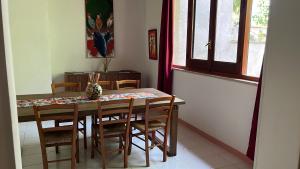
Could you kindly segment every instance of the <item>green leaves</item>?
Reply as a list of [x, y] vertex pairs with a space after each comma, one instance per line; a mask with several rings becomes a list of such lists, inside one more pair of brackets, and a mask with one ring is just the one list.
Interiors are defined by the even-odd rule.
[[268, 22], [269, 6], [269, 0], [259, 0], [258, 3], [257, 8], [258, 6], [257, 14], [256, 14], [252, 16], [252, 20], [255, 22], [255, 26], [267, 26]]

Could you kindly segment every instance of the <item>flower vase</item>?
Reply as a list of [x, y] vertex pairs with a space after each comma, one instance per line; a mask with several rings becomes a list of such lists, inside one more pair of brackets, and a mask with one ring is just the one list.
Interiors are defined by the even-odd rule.
[[89, 83], [86, 89], [86, 96], [89, 97], [87, 98], [91, 100], [95, 100], [99, 99], [102, 94], [102, 87], [97, 83]]

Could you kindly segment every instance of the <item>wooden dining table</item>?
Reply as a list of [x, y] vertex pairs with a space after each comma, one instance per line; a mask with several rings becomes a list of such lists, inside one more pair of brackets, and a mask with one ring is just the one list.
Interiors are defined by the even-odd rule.
[[[168, 152], [168, 156], [176, 156], [177, 150], [177, 135], [179, 106], [185, 104], [184, 100], [176, 98], [174, 104], [173, 113], [172, 111], [170, 122], [170, 136]], [[85, 92], [62, 92], [54, 95], [52, 94], [43, 94], [21, 95], [17, 95], [17, 100], [26, 100], [43, 99], [47, 99], [57, 97], [70, 97], [85, 96]], [[143, 92], [147, 93], [151, 93], [158, 97], [165, 97], [170, 95], [155, 89], [151, 88], [141, 88], [137, 89], [113, 90], [104, 90], [102, 95], [107, 95], [127, 93], [139, 93]], [[18, 107], [18, 118], [19, 122], [26, 122], [35, 121], [33, 109], [32, 107]], [[83, 103], [79, 104], [79, 116], [88, 116], [93, 115], [97, 113], [97, 102], [90, 102], [88, 103]], [[133, 112], [135, 114], [141, 114], [145, 112], [145, 99], [135, 99], [134, 103]], [[65, 114], [70, 113], [65, 110], [48, 111], [44, 112], [43, 111], [43, 115], [58, 114]], [[161, 104], [166, 104], [162, 102]]]

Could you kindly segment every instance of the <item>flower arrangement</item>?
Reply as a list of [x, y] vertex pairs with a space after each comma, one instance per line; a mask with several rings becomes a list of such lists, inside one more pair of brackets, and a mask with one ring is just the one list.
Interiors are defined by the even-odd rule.
[[100, 76], [100, 74], [98, 73], [93, 73], [89, 74], [89, 81], [88, 85], [86, 89], [86, 96], [89, 98], [87, 99], [94, 100], [99, 99], [102, 94], [102, 88], [98, 83]]

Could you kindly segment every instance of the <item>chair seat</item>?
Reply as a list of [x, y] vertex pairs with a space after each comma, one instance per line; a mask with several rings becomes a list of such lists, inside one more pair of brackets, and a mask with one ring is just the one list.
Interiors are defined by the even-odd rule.
[[62, 145], [67, 143], [71, 143], [72, 141], [72, 131], [60, 131], [58, 132], [46, 132], [45, 135], [45, 142], [46, 146], [58, 145]]
[[[104, 128], [104, 136], [113, 136], [122, 135], [124, 134], [126, 130], [126, 126], [123, 124], [113, 124], [109, 125], [105, 125]], [[96, 130], [100, 129], [99, 128], [99, 125], [97, 125], [99, 124], [95, 125]]]
[[[156, 130], [163, 128], [166, 126], [166, 123], [162, 122], [158, 120], [153, 120], [155, 121], [149, 121], [148, 128], [149, 131], [153, 131]], [[145, 121], [143, 120], [138, 120], [140, 121], [135, 121], [131, 122], [131, 126], [138, 129], [142, 131], [145, 131]]]

